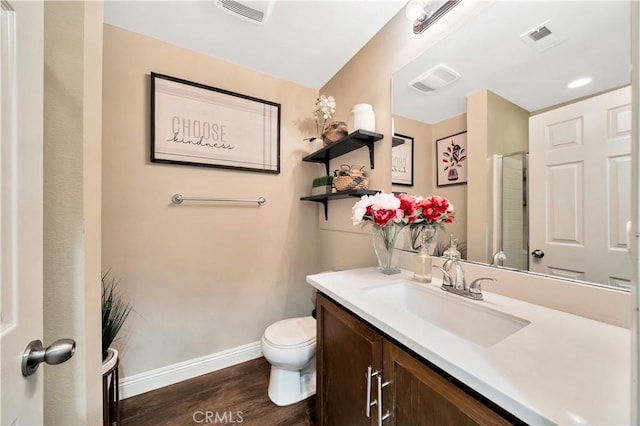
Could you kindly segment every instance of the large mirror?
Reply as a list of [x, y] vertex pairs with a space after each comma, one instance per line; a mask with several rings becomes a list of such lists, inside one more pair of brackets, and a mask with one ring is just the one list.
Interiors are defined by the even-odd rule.
[[[478, 16], [395, 73], [392, 77], [394, 132], [414, 139], [414, 186], [393, 186], [394, 190], [420, 195], [437, 194], [449, 198], [459, 214], [455, 223], [446, 230], [460, 240], [468, 260], [546, 274], [623, 289], [628, 288], [631, 266], [626, 250], [626, 225], [631, 213], [630, 196], [631, 176], [630, 5], [628, 1], [560, 2], [495, 2], [481, 11]], [[439, 145], [456, 135], [464, 135], [466, 146], [466, 183], [439, 179]], [[439, 233], [440, 246], [449, 239], [447, 234]], [[428, 30], [418, 37], [430, 37]]]

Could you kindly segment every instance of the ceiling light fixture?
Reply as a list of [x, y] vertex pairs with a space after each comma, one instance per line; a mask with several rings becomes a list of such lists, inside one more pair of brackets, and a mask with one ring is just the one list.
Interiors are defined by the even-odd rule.
[[441, 17], [445, 15], [448, 11], [458, 4], [462, 0], [410, 0], [405, 9], [405, 14], [413, 23], [413, 30], [415, 34], [420, 34], [424, 31]]
[[424, 10], [426, 1], [422, 0], [410, 0], [405, 9], [405, 13], [407, 18], [412, 22], [420, 18]]
[[592, 82], [592, 78], [590, 77], [582, 77], [584, 78], [579, 78], [571, 82], [567, 85], [567, 88], [572, 89], [581, 87], [586, 85]]

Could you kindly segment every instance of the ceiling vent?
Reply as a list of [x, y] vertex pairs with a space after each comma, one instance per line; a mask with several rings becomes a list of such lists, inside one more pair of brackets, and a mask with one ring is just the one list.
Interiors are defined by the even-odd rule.
[[521, 40], [530, 47], [539, 52], [542, 52], [560, 44], [568, 38], [560, 34], [551, 25], [549, 19], [541, 24], [527, 31], [520, 36]]
[[214, 0], [216, 4], [224, 10], [243, 20], [259, 24], [265, 24], [274, 6], [275, 0], [263, 1], [223, 0]]
[[429, 93], [452, 83], [461, 77], [460, 74], [451, 68], [443, 64], [439, 64], [409, 82], [409, 86], [422, 93]]

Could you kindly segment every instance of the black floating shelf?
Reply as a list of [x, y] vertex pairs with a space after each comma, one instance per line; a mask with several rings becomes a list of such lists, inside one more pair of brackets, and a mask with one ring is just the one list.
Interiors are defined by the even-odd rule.
[[330, 176], [329, 167], [330, 160], [365, 146], [369, 149], [370, 165], [371, 169], [374, 169], [374, 149], [373, 144], [385, 137], [381, 134], [361, 129], [353, 132], [338, 141], [332, 143], [315, 152], [304, 157], [302, 161], [321, 163], [325, 164], [326, 174]]
[[312, 201], [317, 202], [323, 204], [324, 208], [325, 220], [329, 219], [328, 218], [328, 200], [342, 199], [352, 197], [360, 197], [364, 195], [373, 195], [381, 191], [371, 190], [351, 190], [347, 191], [342, 191], [329, 194], [325, 194], [302, 197], [300, 198], [301, 200]]

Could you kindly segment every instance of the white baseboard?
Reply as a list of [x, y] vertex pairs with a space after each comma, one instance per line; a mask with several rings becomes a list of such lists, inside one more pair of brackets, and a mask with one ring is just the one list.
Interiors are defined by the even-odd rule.
[[258, 341], [201, 357], [123, 378], [119, 379], [119, 388], [120, 398], [125, 399], [146, 392], [173, 384], [257, 358], [262, 357], [261, 342]]

